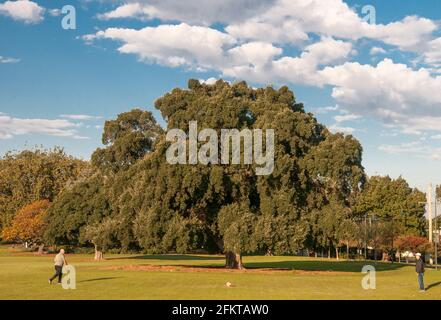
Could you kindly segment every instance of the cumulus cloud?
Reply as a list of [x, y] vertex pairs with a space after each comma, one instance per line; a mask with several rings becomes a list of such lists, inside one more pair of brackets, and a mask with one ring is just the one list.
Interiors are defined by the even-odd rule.
[[199, 82], [202, 84], [211, 85], [215, 84], [218, 79], [214, 78], [215, 77], [211, 77], [205, 80], [203, 79], [199, 79]]
[[273, 5], [274, 0], [225, 0], [221, 1], [215, 0], [194, 0], [190, 1], [174, 0], [127, 0], [113, 10], [98, 15], [99, 18], [104, 20], [126, 18], [151, 19], [159, 19], [163, 21], [181, 21], [189, 24], [210, 25], [217, 22], [222, 23], [230, 23], [243, 20], [253, 16], [265, 10]]
[[199, 68], [213, 68], [213, 66], [218, 65], [223, 62], [224, 47], [234, 43], [235, 39], [226, 34], [211, 28], [198, 26], [191, 26], [185, 23], [175, 25], [162, 25], [155, 27], [147, 27], [139, 30], [124, 28], [109, 28], [103, 31], [99, 31], [94, 35], [87, 35], [82, 38], [86, 41], [90, 41], [99, 38], [110, 39], [122, 42], [122, 44], [118, 49], [119, 52], [129, 54], [136, 54], [140, 60], [147, 62], [153, 62], [173, 67], [184, 66], [196, 66]]
[[77, 124], [63, 119], [29, 119], [12, 117], [1, 112], [0, 117], [0, 139], [6, 139], [11, 138], [17, 135], [34, 134], [39, 134], [62, 137], [68, 137], [76, 139], [88, 139], [85, 137], [78, 135], [76, 130]]
[[436, 24], [429, 19], [412, 16], [406, 17], [402, 20], [386, 24], [371, 24], [365, 21], [342, 0], [329, 0], [325, 1], [319, 0], [279, 0], [267, 10], [249, 19], [236, 24], [232, 24], [226, 27], [226, 31], [238, 38], [258, 40], [267, 40], [268, 34], [273, 35], [273, 41], [279, 42], [292, 43], [307, 39], [307, 33], [314, 33], [334, 37], [355, 40], [363, 38], [368, 38], [381, 41], [387, 44], [396, 46], [404, 50], [419, 51], [420, 45], [430, 39], [431, 35], [437, 28]]
[[322, 78], [317, 72], [320, 67], [326, 65], [333, 65], [346, 59], [352, 53], [352, 43], [325, 37], [305, 47], [303, 52], [297, 57], [281, 56], [284, 50], [269, 43], [258, 41], [253, 41], [240, 44], [230, 35], [208, 27], [192, 26], [185, 23], [175, 25], [160, 25], [156, 27], [147, 27], [139, 30], [124, 28], [109, 28], [96, 33], [83, 36], [84, 41], [88, 43], [98, 39], [109, 39], [118, 41], [123, 43], [117, 50], [122, 53], [137, 55], [141, 61], [156, 63], [172, 67], [178, 67], [185, 66], [200, 70], [210, 69], [222, 72], [224, 76], [264, 83], [271, 81], [298, 83], [305, 83], [315, 85], [323, 85]]
[[435, 39], [428, 42], [423, 53], [425, 62], [429, 64], [433, 64], [437, 66], [441, 66], [441, 37]]
[[[441, 38], [434, 38], [438, 26], [433, 20], [412, 15], [386, 24], [370, 24], [342, 0], [316, 0], [232, 1], [208, 1], [196, 0], [183, 3], [177, 0], [136, 0], [124, 2], [113, 10], [99, 15], [101, 19], [131, 18], [154, 19], [176, 23], [138, 29], [120, 28], [109, 28], [83, 37], [86, 43], [101, 39], [110, 39], [121, 43], [118, 49], [121, 53], [136, 55], [140, 61], [175, 67], [189, 67], [198, 71], [210, 70], [218, 72], [223, 77], [246, 80], [255, 83], [290, 83], [332, 88], [332, 96], [340, 106], [334, 129], [353, 133], [352, 128], [338, 126], [341, 122], [355, 120], [362, 116], [369, 116], [380, 120], [387, 126], [409, 134], [420, 134], [424, 131], [441, 131], [440, 121], [441, 115], [441, 79], [439, 73], [441, 65]], [[362, 64], [350, 60], [357, 55], [357, 42], [360, 38], [364, 41], [376, 41], [369, 53], [374, 55], [387, 53], [380, 43], [419, 55], [413, 68], [386, 58], [376, 65]], [[421, 62], [429, 64], [427, 68], [414, 68]], [[224, 27], [212, 27], [215, 22], [223, 23]], [[293, 48], [299, 54], [291, 54]]]
[[355, 128], [346, 126], [341, 126], [336, 124], [332, 124], [334, 125], [329, 126], [329, 130], [334, 133], [338, 133], [336, 132], [342, 133], [346, 135], [352, 135], [356, 130]]
[[371, 55], [384, 54], [388, 52], [384, 49], [380, 47], [372, 47], [370, 51], [370, 52]]
[[27, 23], [36, 23], [40, 22], [44, 19], [44, 15], [45, 9], [34, 2], [29, 0], [19, 0], [17, 1], [7, 1], [0, 4], [0, 14], [5, 15], [15, 20], [20, 21]]
[[178, 21], [193, 24], [211, 25], [217, 22], [226, 24], [225, 31], [237, 39], [245, 40], [269, 42], [278, 44], [285, 43], [300, 45], [309, 38], [307, 33], [315, 33], [326, 36], [355, 40], [363, 38], [368, 38], [381, 41], [387, 44], [396, 46], [402, 49], [419, 52], [423, 45], [430, 40], [433, 32], [437, 27], [436, 23], [429, 19], [412, 16], [406, 17], [402, 20], [386, 24], [370, 24], [361, 17], [342, 0], [277, 0], [271, 1], [259, 0], [255, 1], [247, 0], [238, 1], [234, 0], [217, 1], [213, 0], [196, 0], [183, 2], [178, 0], [134, 0], [123, 3], [113, 10], [99, 15], [100, 19], [131, 18], [152, 19], [156, 18], [165, 21]]
[[352, 50], [351, 43], [326, 37], [319, 41], [305, 47], [304, 51], [297, 57], [284, 56], [273, 60], [269, 60], [281, 53], [274, 46], [267, 44], [261, 51], [262, 59], [257, 60], [252, 58], [252, 54], [245, 54], [244, 56], [249, 58], [248, 63], [236, 64], [230, 67], [222, 67], [223, 74], [227, 76], [253, 81], [264, 82], [272, 81], [309, 84], [318, 86], [323, 85], [322, 77], [318, 74], [318, 68], [322, 65], [332, 65], [346, 59], [350, 54]]
[[409, 133], [417, 133], [422, 130], [432, 130], [441, 131], [440, 121], [441, 117], [441, 76], [433, 77], [427, 69], [414, 70], [403, 64], [394, 63], [391, 59], [385, 59], [376, 65], [378, 66], [363, 65], [356, 62], [348, 62], [342, 65], [325, 68], [319, 72], [326, 84], [333, 86], [332, 96], [346, 109], [356, 114], [370, 115], [380, 119], [391, 126], [401, 127]]

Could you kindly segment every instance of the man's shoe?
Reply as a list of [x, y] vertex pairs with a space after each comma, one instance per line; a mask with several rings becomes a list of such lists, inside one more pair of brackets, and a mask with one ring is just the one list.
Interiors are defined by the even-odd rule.
[[48, 278], [48, 283], [51, 284], [52, 284], [52, 281], [49, 279]]
[[56, 284], [60, 285], [63, 283], [59, 282]]
[[419, 292], [425, 292], [426, 290], [424, 288], [423, 290], [419, 290]]

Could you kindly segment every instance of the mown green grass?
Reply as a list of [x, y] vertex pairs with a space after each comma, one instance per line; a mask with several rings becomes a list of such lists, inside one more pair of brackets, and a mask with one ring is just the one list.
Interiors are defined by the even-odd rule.
[[[401, 264], [376, 263], [377, 286], [376, 290], [364, 290], [361, 286], [362, 274], [361, 269], [365, 262], [351, 262], [301, 257], [281, 256], [266, 257], [262, 256], [244, 256], [244, 263], [248, 269], [244, 272], [229, 272], [221, 268], [225, 262], [223, 256], [207, 255], [107, 255], [105, 261], [94, 262], [91, 255], [67, 255], [68, 262], [76, 267], [77, 281], [76, 290], [66, 290], [58, 285], [49, 285], [46, 280], [53, 274], [52, 255], [37, 256], [33, 254], [14, 251], [3, 245], [0, 249], [0, 299], [441, 299], [441, 271], [428, 269], [425, 276], [426, 287], [430, 288], [424, 293], [419, 293], [414, 267]], [[179, 266], [170, 270], [130, 270], [115, 268], [126, 266], [146, 266], [148, 265]], [[261, 272], [260, 268], [287, 268], [287, 271]], [[190, 270], [184, 266], [199, 267], [219, 267], [219, 269]], [[224, 285], [228, 281], [234, 285], [229, 288]]]

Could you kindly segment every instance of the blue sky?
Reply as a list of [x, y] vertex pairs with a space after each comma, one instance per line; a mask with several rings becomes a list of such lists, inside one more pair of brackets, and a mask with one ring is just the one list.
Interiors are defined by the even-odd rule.
[[[0, 153], [41, 145], [46, 147], [63, 146], [68, 153], [87, 159], [100, 142], [103, 122], [136, 106], [152, 111], [161, 123], [160, 115], [153, 106], [154, 100], [175, 87], [185, 87], [189, 77], [210, 81], [219, 78], [230, 80], [244, 79], [251, 85], [289, 85], [298, 100], [332, 130], [351, 133], [362, 142], [364, 150], [364, 165], [368, 173], [405, 177], [411, 185], [425, 190], [427, 182], [441, 183], [441, 99], [441, 3], [436, 0], [416, 1], [268, 0], [185, 1], [171, 0], [107, 1], [103, 0], [65, 1], [0, 1]], [[64, 30], [60, 24], [65, 15], [59, 11], [67, 3], [76, 8], [76, 30]], [[376, 13], [364, 21], [366, 5], [374, 6]]]

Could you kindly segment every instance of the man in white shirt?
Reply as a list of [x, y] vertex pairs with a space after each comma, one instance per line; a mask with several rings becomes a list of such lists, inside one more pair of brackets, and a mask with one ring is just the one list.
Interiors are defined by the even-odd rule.
[[68, 264], [64, 256], [65, 251], [63, 250], [65, 249], [60, 249], [59, 253], [55, 256], [54, 261], [55, 273], [52, 278], [51, 277], [48, 281], [50, 285], [54, 279], [58, 277], [58, 284], [61, 284], [62, 274], [62, 269], [64, 265], [68, 265]]

